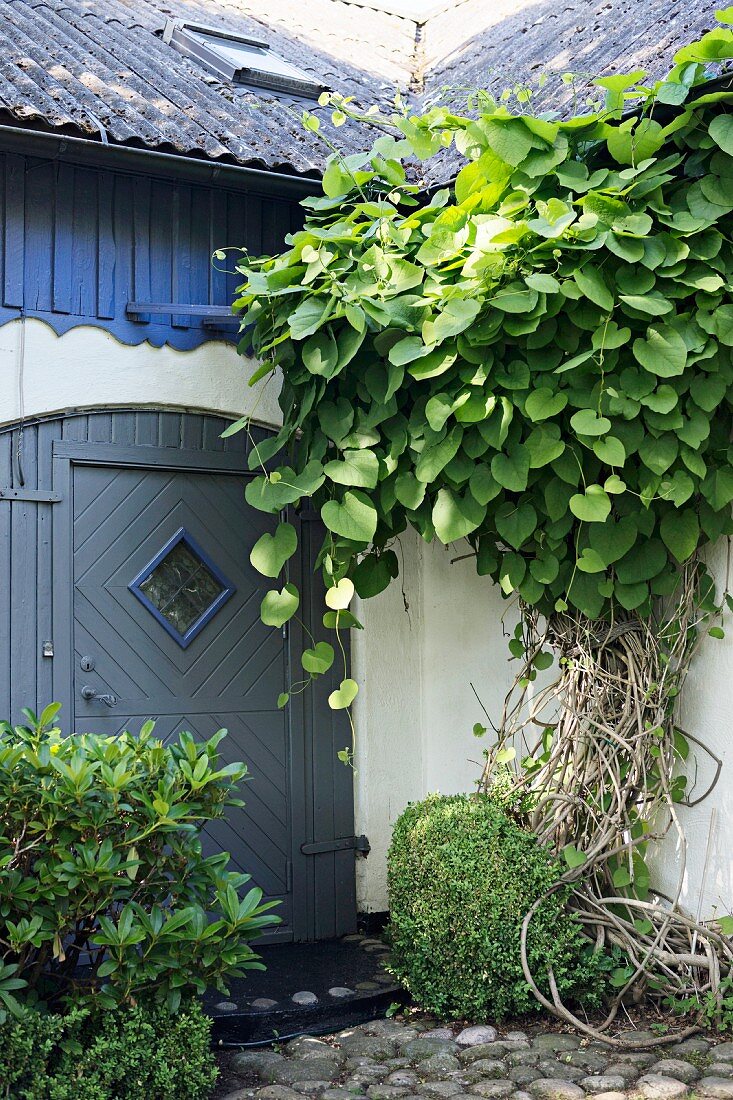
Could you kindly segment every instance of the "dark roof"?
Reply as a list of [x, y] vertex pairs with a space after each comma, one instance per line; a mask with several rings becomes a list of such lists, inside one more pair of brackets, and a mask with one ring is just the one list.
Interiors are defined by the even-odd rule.
[[[595, 74], [641, 68], [660, 76], [677, 48], [714, 25], [714, 6], [697, 0], [459, 0], [422, 23], [367, 6], [336, 0], [73, 0], [0, 0], [0, 121], [106, 141], [300, 174], [320, 171], [330, 149], [300, 125], [301, 104], [223, 83], [161, 41], [160, 35], [168, 17], [219, 25], [267, 41], [275, 51], [331, 88], [354, 96], [364, 107], [375, 102], [389, 105], [398, 87], [417, 109], [437, 100], [460, 105], [468, 88], [499, 89], [537, 76], [541, 70], [580, 71]], [[365, 144], [363, 134], [349, 125], [338, 131], [338, 146], [348, 152]], [[567, 86], [550, 81], [543, 93], [545, 107], [562, 105]], [[329, 109], [323, 110], [324, 130], [329, 128]]]

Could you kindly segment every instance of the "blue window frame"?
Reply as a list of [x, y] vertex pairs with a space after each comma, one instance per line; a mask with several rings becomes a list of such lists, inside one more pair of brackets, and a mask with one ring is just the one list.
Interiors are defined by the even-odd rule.
[[182, 526], [166, 543], [129, 584], [128, 588], [169, 634], [182, 648], [186, 648], [235, 592], [235, 587], [193, 537]]

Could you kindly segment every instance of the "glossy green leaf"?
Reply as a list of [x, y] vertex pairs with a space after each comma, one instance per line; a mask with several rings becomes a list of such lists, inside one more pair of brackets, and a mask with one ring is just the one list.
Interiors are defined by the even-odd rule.
[[301, 663], [304, 670], [309, 673], [315, 675], [319, 675], [328, 671], [331, 667], [333, 663], [335, 654], [332, 646], [328, 643], [324, 641], [320, 641], [313, 647], [305, 650], [301, 656]]
[[680, 511], [668, 512], [663, 518], [660, 525], [661, 538], [679, 563], [683, 563], [691, 557], [697, 548], [700, 536], [699, 520], [695, 511], [691, 509]]
[[337, 710], [346, 709], [352, 704], [358, 693], [358, 684], [352, 678], [347, 678], [341, 681], [339, 688], [330, 693], [328, 697], [328, 704], [331, 709]]
[[296, 529], [289, 523], [280, 523], [276, 529], [274, 535], [266, 532], [257, 540], [250, 554], [250, 562], [257, 571], [267, 577], [277, 577], [285, 564], [296, 551], [298, 543]]
[[603, 523], [607, 518], [610, 512], [611, 506], [610, 498], [600, 485], [589, 485], [584, 493], [572, 495], [569, 504], [570, 508], [574, 515], [583, 522], [594, 523]]
[[262, 621], [265, 625], [278, 628], [283, 626], [297, 611], [300, 600], [297, 588], [291, 583], [287, 583], [281, 591], [271, 590], [267, 592], [261, 603], [261, 608], [260, 612]]
[[328, 529], [334, 533], [355, 542], [369, 542], [374, 537], [378, 520], [377, 510], [369, 498], [359, 491], [347, 491], [341, 500], [329, 500], [321, 507], [321, 518]]
[[638, 362], [646, 369], [652, 373], [662, 377], [674, 377], [684, 372], [687, 356], [687, 350], [684, 340], [676, 330], [667, 325], [657, 328], [649, 327], [646, 338], [637, 338], [633, 344], [633, 353]]
[[358, 450], [344, 450], [342, 459], [329, 462], [323, 468], [325, 474], [331, 481], [343, 485], [366, 488], [373, 488], [377, 485], [379, 466], [378, 460], [373, 451], [366, 449]]
[[491, 472], [497, 483], [507, 489], [517, 492], [521, 492], [527, 487], [529, 472], [529, 456], [526, 450], [522, 449], [510, 454], [496, 454], [491, 463]]
[[486, 509], [476, 501], [470, 493], [458, 494], [444, 487], [438, 493], [432, 512], [432, 521], [436, 532], [441, 541], [446, 544], [466, 536], [475, 530], [483, 520]]

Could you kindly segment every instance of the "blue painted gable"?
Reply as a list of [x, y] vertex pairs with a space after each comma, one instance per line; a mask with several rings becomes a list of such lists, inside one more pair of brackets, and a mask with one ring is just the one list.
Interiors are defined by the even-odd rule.
[[280, 250], [285, 235], [300, 224], [301, 212], [295, 200], [222, 186], [206, 185], [7, 152], [0, 154], [0, 288], [0, 325], [22, 315], [44, 319], [58, 334], [80, 324], [104, 327], [125, 343], [167, 344], [184, 351], [212, 339], [237, 340], [237, 322], [184, 314], [128, 312], [129, 302], [230, 307], [241, 278], [230, 271], [234, 259], [212, 262], [213, 251], [227, 246], [244, 247], [256, 254]]

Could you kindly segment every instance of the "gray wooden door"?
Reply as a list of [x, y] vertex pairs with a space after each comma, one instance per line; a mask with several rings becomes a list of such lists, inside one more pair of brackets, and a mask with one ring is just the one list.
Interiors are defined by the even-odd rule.
[[289, 716], [275, 704], [288, 682], [287, 642], [282, 632], [264, 627], [259, 618], [260, 601], [268, 585], [251, 567], [248, 555], [253, 544], [275, 521], [245, 505], [242, 476], [224, 472], [77, 464], [73, 465], [73, 691], [75, 727], [78, 731], [137, 731], [149, 716], [156, 719], [156, 733], [167, 741], [184, 729], [203, 739], [224, 726], [230, 733], [221, 746], [225, 761], [245, 760], [253, 777], [242, 789], [246, 808], [229, 810], [228, 817], [207, 829], [209, 850], [229, 850], [235, 867], [249, 873], [270, 898], [280, 898], [282, 924], [273, 938], [309, 938], [304, 927], [306, 899], [293, 906], [293, 859], [298, 860], [302, 834], [303, 793], [292, 777], [293, 750]]
[[[0, 485], [14, 490], [0, 501], [0, 717], [22, 723], [21, 708], [29, 706], [38, 712], [53, 699], [62, 703], [62, 728], [116, 732], [153, 716], [163, 737], [187, 728], [202, 737], [225, 725], [231, 732], [223, 747], [228, 759], [245, 759], [253, 779], [244, 785], [245, 811], [234, 811], [207, 838], [213, 850], [225, 850], [270, 893], [283, 900], [281, 939], [324, 940], [355, 930], [353, 772], [337, 760], [336, 752], [350, 741], [345, 715], [329, 709], [326, 699], [341, 678], [338, 665], [279, 712], [275, 700], [289, 679], [300, 680], [300, 655], [309, 642], [305, 627], [319, 640], [330, 636], [323, 626], [324, 587], [314, 567], [324, 533], [317, 515], [291, 516], [298, 529], [299, 548], [290, 565], [303, 597], [298, 621], [292, 620], [286, 637], [261, 625], [257, 614], [264, 589], [275, 586], [249, 569], [250, 546], [273, 519], [247, 508], [243, 493], [251, 441], [245, 432], [221, 439], [228, 421], [210, 415], [160, 410], [104, 410], [68, 414], [0, 429]], [[145, 571], [183, 529], [195, 545], [193, 557], [204, 556], [213, 572], [186, 613], [162, 622], [139, 596], [165, 604], [160, 574], [145, 584]], [[83, 691], [115, 697], [112, 707]], [[172, 562], [190, 566], [191, 560], [180, 550]], [[184, 646], [176, 639], [175, 624], [184, 629]], [[268, 433], [254, 428], [254, 442]]]

